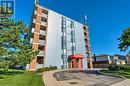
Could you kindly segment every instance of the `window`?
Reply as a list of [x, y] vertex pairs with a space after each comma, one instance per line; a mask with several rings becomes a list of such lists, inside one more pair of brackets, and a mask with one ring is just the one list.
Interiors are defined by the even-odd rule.
[[66, 25], [69, 29], [70, 25], [70, 22], [67, 18]]
[[88, 41], [86, 38], [85, 41]]
[[84, 35], [86, 35], [86, 32], [84, 32]]
[[83, 29], [86, 30], [86, 27], [84, 25]]
[[74, 28], [74, 22], [72, 20], [70, 26], [72, 28]]
[[38, 10], [38, 7], [36, 5], [35, 10]]
[[68, 67], [66, 66], [67, 64], [67, 42], [66, 33], [67, 35], [66, 31], [67, 27], [66, 29], [66, 18], [64, 17], [62, 17], [62, 22], [61, 20], [62, 25], [61, 29], [62, 27], [62, 40], [61, 47], [62, 45], [62, 50], [63, 54], [62, 52], [63, 65], [62, 67], [64, 68]]
[[37, 15], [35, 14], [33, 14], [33, 18], [36, 19]]
[[66, 54], [66, 49], [63, 49], [63, 53]]
[[42, 13], [47, 14], [49, 12], [43, 9], [42, 12]]
[[41, 21], [46, 22], [47, 22], [47, 18], [42, 17], [41, 20]]
[[38, 56], [37, 59], [37, 63], [39, 64], [43, 64], [43, 58], [45, 57]]
[[45, 47], [41, 45], [38, 45], [38, 50], [43, 51], [44, 51]]
[[35, 28], [35, 23], [33, 23], [32, 26], [32, 28]]
[[46, 27], [41, 25], [40, 28], [40, 30], [46, 30]]
[[34, 33], [31, 33], [31, 38], [34, 38]]
[[45, 36], [43, 35], [39, 35], [39, 39], [41, 40], [45, 40]]
[[72, 51], [72, 54], [74, 54], [76, 50], [76, 47], [71, 47]]
[[85, 40], [85, 44], [88, 44], [87, 40], [86, 42]]
[[66, 33], [66, 28], [62, 28], [62, 32], [65, 33]]

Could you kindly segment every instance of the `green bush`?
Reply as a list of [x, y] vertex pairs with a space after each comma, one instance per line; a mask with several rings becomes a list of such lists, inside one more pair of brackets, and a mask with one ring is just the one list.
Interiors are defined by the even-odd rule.
[[3, 71], [5, 70], [0, 69], [0, 74], [9, 75], [22, 74], [23, 72], [23, 70], [14, 70], [10, 69], [7, 71]]
[[130, 71], [130, 66], [128, 65], [123, 65], [125, 66], [120, 66], [120, 68], [121, 70]]
[[56, 70], [57, 68], [57, 66], [48, 66], [50, 67], [46, 67], [37, 69], [38, 74], [39, 73], [52, 70]]
[[130, 66], [126, 65], [113, 65], [108, 67], [109, 71], [130, 71]]
[[50, 70], [56, 70], [57, 68], [57, 66], [49, 66]]

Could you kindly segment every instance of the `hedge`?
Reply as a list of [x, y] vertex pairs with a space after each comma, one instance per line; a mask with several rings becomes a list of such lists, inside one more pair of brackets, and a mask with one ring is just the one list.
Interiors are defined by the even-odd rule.
[[130, 71], [130, 66], [128, 65], [111, 65], [113, 66], [109, 66], [108, 69], [111, 71], [121, 71], [119, 70], [126, 71]]
[[50, 67], [46, 67], [37, 69], [38, 74], [39, 73], [52, 70], [56, 70], [57, 68], [57, 66], [48, 66]]

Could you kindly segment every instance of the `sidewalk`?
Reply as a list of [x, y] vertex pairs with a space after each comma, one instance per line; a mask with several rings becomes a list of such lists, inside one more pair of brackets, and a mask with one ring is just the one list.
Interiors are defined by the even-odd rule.
[[123, 81], [122, 81], [118, 83], [111, 85], [112, 86], [130, 86], [130, 79], [128, 79]]
[[58, 80], [57, 82], [53, 76], [53, 73], [56, 72], [61, 71], [59, 70], [54, 70], [52, 71], [48, 71], [43, 73], [43, 78], [45, 86], [61, 86], [58, 82]]

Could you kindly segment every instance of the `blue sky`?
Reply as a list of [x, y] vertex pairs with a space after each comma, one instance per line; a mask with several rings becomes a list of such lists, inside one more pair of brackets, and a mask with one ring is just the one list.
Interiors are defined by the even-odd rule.
[[[84, 15], [87, 15], [88, 19], [88, 21], [87, 19], [90, 34], [90, 38], [92, 51], [93, 54], [126, 54], [121, 52], [120, 52], [118, 48], [118, 43], [117, 39], [120, 35], [123, 30], [130, 26], [130, 0], [40, 0], [40, 4], [48, 8], [57, 12], [73, 19], [77, 21], [80, 21], [81, 16], [83, 18]], [[16, 20], [20, 19], [24, 21], [26, 24], [30, 24], [31, 20], [32, 11], [34, 6], [34, 0], [15, 0], [16, 2], [15, 18]]]

